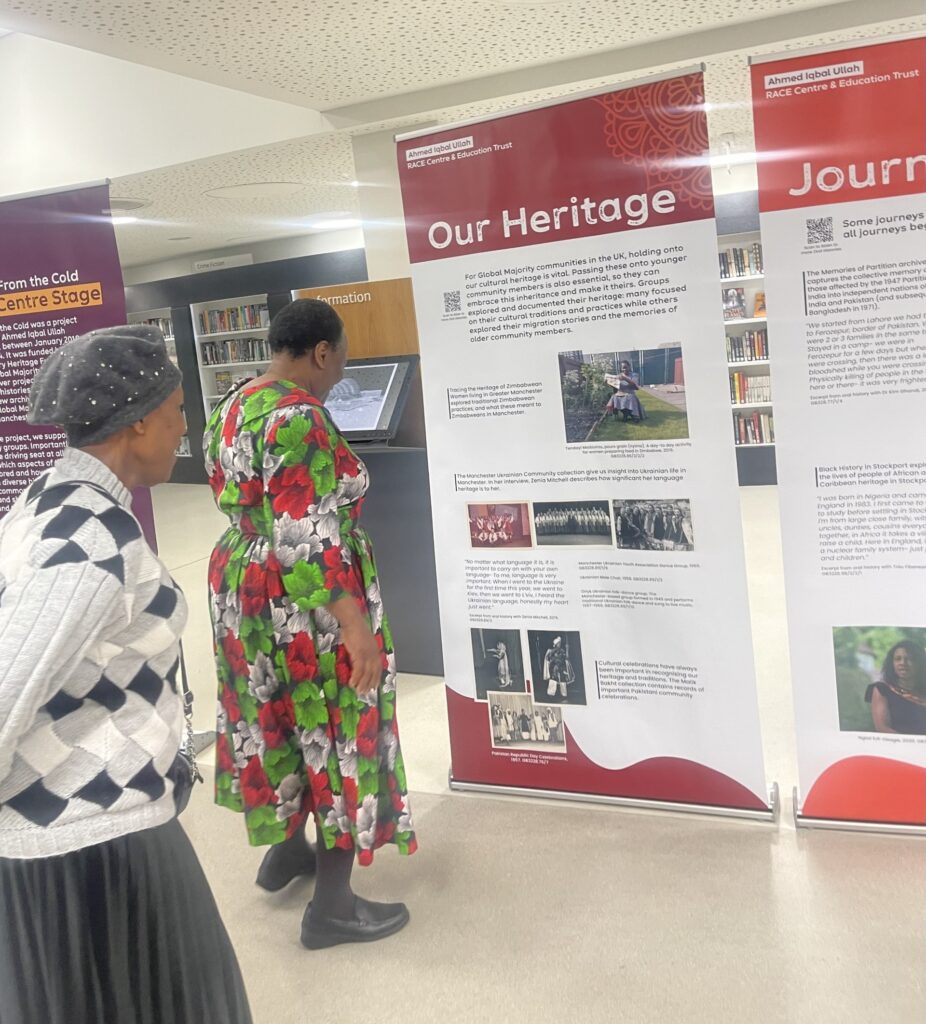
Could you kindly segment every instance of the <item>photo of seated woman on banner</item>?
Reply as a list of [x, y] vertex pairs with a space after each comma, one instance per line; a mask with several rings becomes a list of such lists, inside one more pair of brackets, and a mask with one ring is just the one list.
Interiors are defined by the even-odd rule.
[[558, 353], [566, 443], [641, 441], [682, 439], [689, 437], [682, 348], [676, 341], [654, 348], [625, 351], [588, 353], [579, 350]]
[[574, 631], [538, 631], [528, 630], [528, 642], [532, 675], [532, 688], [536, 704], [559, 704], [586, 705], [585, 681], [582, 661], [580, 635]]
[[536, 750], [551, 753], [566, 753], [565, 732], [561, 711], [557, 708], [536, 706], [528, 695], [513, 695], [505, 693], [490, 693], [488, 699], [489, 718], [493, 748], [518, 750]]
[[617, 548], [626, 549], [671, 552], [693, 551], [695, 544], [689, 499], [617, 500], [613, 503]]
[[534, 529], [538, 546], [610, 545], [612, 541], [611, 515], [607, 501], [572, 501], [568, 502], [533, 502]]
[[526, 686], [521, 645], [521, 635], [517, 629], [471, 629], [472, 649], [477, 701], [485, 701], [490, 691], [526, 692]]
[[926, 627], [850, 627], [833, 628], [835, 669], [841, 731], [926, 735]]
[[513, 503], [509, 504], [472, 504], [468, 506], [470, 541], [473, 548], [506, 548], [531, 547], [530, 516], [527, 503]]

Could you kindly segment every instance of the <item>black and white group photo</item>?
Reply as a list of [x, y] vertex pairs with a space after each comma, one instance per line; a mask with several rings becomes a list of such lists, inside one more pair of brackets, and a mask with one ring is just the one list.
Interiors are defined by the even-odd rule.
[[470, 629], [477, 700], [485, 701], [490, 691], [526, 692], [526, 688], [520, 632], [513, 629]]
[[694, 551], [694, 537], [691, 513], [691, 503], [689, 499], [655, 499], [651, 500], [614, 500], [613, 505], [617, 547], [627, 549], [665, 551]]
[[523, 695], [491, 692], [488, 697], [489, 718], [493, 748], [525, 750], [542, 750], [549, 753], [566, 753], [565, 730], [561, 712], [558, 708], [535, 706], [529, 695]]
[[532, 507], [536, 542], [538, 546], [549, 545], [610, 545], [612, 541], [612, 524], [609, 503], [605, 501], [573, 501], [569, 502], [534, 502]]
[[529, 630], [527, 635], [532, 675], [532, 686], [535, 702], [539, 704], [559, 704], [582, 705], [587, 704], [579, 633], [575, 631], [539, 631]]

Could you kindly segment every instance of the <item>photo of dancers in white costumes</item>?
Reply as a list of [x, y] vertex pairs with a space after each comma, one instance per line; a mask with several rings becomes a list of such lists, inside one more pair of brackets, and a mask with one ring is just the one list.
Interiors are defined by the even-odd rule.
[[546, 752], [564, 753], [566, 749], [565, 732], [561, 711], [553, 707], [542, 707], [534, 704], [529, 695], [490, 692], [488, 696], [489, 716], [493, 746], [497, 748], [524, 750], [542, 750]]

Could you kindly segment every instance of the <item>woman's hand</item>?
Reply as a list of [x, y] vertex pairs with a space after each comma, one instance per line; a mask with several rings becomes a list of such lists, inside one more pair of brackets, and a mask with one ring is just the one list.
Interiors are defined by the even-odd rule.
[[379, 686], [383, 672], [382, 653], [368, 624], [353, 598], [344, 597], [328, 606], [341, 626], [341, 641], [344, 645], [350, 660], [351, 670], [349, 686], [362, 696], [374, 690]]

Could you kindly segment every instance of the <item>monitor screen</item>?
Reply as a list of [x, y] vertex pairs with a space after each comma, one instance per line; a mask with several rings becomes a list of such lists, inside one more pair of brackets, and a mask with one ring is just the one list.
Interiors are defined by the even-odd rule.
[[404, 355], [349, 361], [345, 368], [343, 379], [329, 392], [325, 405], [338, 428], [349, 441], [388, 441], [395, 437], [404, 409], [409, 387], [418, 363], [418, 356]]

